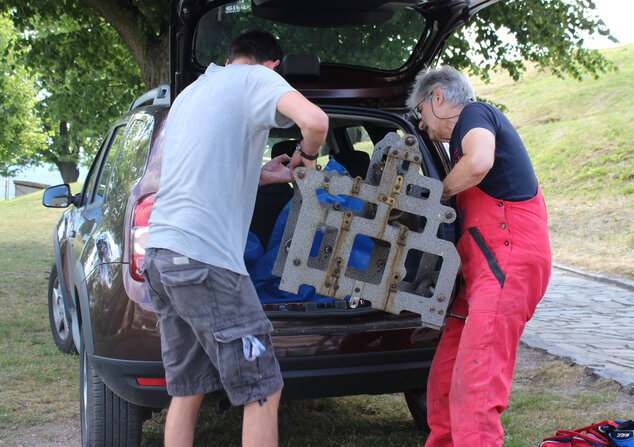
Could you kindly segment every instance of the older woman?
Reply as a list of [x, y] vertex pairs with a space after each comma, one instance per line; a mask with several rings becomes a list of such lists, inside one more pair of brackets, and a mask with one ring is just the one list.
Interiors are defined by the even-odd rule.
[[444, 180], [443, 195], [447, 198], [457, 195], [456, 200], [461, 229], [458, 248], [462, 261], [464, 284], [453, 306], [453, 313], [467, 316], [466, 320], [449, 318], [431, 368], [428, 386], [428, 420], [431, 430], [426, 446], [502, 446], [504, 435], [499, 416], [507, 407], [519, 339], [526, 324], [546, 290], [550, 275], [551, 261], [546, 208], [527, 152], [520, 137], [508, 119], [493, 106], [475, 101], [474, 92], [466, 76], [448, 65], [423, 71], [417, 77], [409, 99], [409, 106], [421, 116], [419, 127], [435, 141], [448, 142], [453, 168]]

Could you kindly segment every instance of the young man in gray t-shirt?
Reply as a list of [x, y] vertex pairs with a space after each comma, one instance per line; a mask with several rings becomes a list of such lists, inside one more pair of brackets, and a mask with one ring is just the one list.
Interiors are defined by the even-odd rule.
[[[205, 393], [223, 389], [233, 405], [244, 405], [243, 446], [277, 446], [277, 410], [283, 382], [270, 339], [272, 325], [265, 315], [244, 264], [243, 255], [258, 185], [290, 181], [293, 169], [298, 166], [314, 166], [314, 159], [327, 133], [328, 119], [324, 112], [291, 87], [274, 69], [280, 62], [282, 53], [275, 39], [268, 33], [256, 31], [240, 35], [232, 44], [226, 66], [209, 65], [205, 73], [179, 95], [172, 106], [165, 127], [160, 186], [155, 198], [146, 247], [145, 270], [147, 289], [160, 321], [162, 352], [168, 392], [172, 397], [165, 428], [166, 447], [192, 445], [196, 416]], [[303, 137], [300, 149], [291, 157], [283, 155], [261, 166], [269, 130], [274, 127], [290, 127], [294, 122], [299, 126]], [[290, 160], [288, 169], [281, 163]]]

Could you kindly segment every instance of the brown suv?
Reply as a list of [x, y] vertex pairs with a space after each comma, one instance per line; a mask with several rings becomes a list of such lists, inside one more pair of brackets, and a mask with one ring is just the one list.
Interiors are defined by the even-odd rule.
[[[148, 219], [159, 182], [164, 123], [172, 99], [201, 73], [210, 61], [224, 62], [230, 40], [248, 29], [264, 29], [278, 36], [286, 54], [279, 71], [290, 83], [330, 115], [330, 131], [320, 154], [322, 164], [332, 157], [354, 176], [368, 174], [373, 147], [389, 133], [415, 135], [421, 156], [420, 169], [425, 176], [441, 180], [449, 169], [444, 146], [433, 143], [410, 122], [404, 99], [416, 73], [437, 58], [447, 37], [479, 10], [496, 0], [476, 2], [465, 0], [299, 2], [288, 0], [223, 1], [219, 0], [188, 0], [174, 3], [170, 58], [172, 81], [145, 94], [131, 105], [127, 113], [114, 123], [97, 154], [80, 193], [72, 196], [68, 184], [47, 189], [43, 201], [45, 206], [68, 207], [55, 228], [53, 239], [56, 257], [49, 281], [49, 307], [53, 337], [61, 351], [79, 351], [82, 445], [140, 445], [142, 421], [153, 411], [168, 406], [161, 356], [159, 329], [140, 274]], [[273, 341], [285, 382], [284, 399], [404, 392], [416, 424], [426, 426], [424, 390], [429, 367], [439, 338], [438, 330], [422, 326], [420, 316], [407, 312], [395, 315], [371, 308], [362, 300], [336, 300], [313, 294], [294, 294], [271, 288], [271, 277], [263, 306], [274, 326]], [[293, 194], [291, 185], [277, 185], [259, 190], [251, 228], [265, 256], [277, 247], [271, 234], [285, 230], [279, 214]], [[297, 127], [271, 130], [268, 151], [279, 152], [301, 136]], [[437, 235], [441, 238], [453, 241], [454, 226], [442, 224]], [[223, 395], [210, 396], [222, 403]]]

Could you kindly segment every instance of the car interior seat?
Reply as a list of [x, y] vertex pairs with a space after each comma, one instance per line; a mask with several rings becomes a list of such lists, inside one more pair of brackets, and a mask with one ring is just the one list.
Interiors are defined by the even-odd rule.
[[298, 140], [284, 140], [278, 142], [274, 144], [271, 150], [271, 158], [274, 158], [279, 155], [286, 154], [292, 157], [295, 151]]
[[334, 155], [334, 159], [339, 163], [346, 168], [350, 176], [354, 178], [358, 176], [365, 178], [370, 164], [370, 156], [365, 152], [357, 150], [350, 151], [342, 151]]

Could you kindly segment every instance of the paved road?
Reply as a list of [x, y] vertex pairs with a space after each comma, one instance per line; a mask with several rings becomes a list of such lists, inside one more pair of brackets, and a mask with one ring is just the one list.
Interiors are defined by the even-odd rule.
[[531, 346], [543, 349], [552, 354], [570, 359], [577, 364], [587, 366], [600, 376], [616, 380], [626, 387], [634, 387], [634, 288], [629, 282], [613, 283], [596, 280], [589, 276], [582, 276], [560, 268], [554, 267], [546, 295], [540, 303], [532, 320], [527, 325], [521, 341]]

